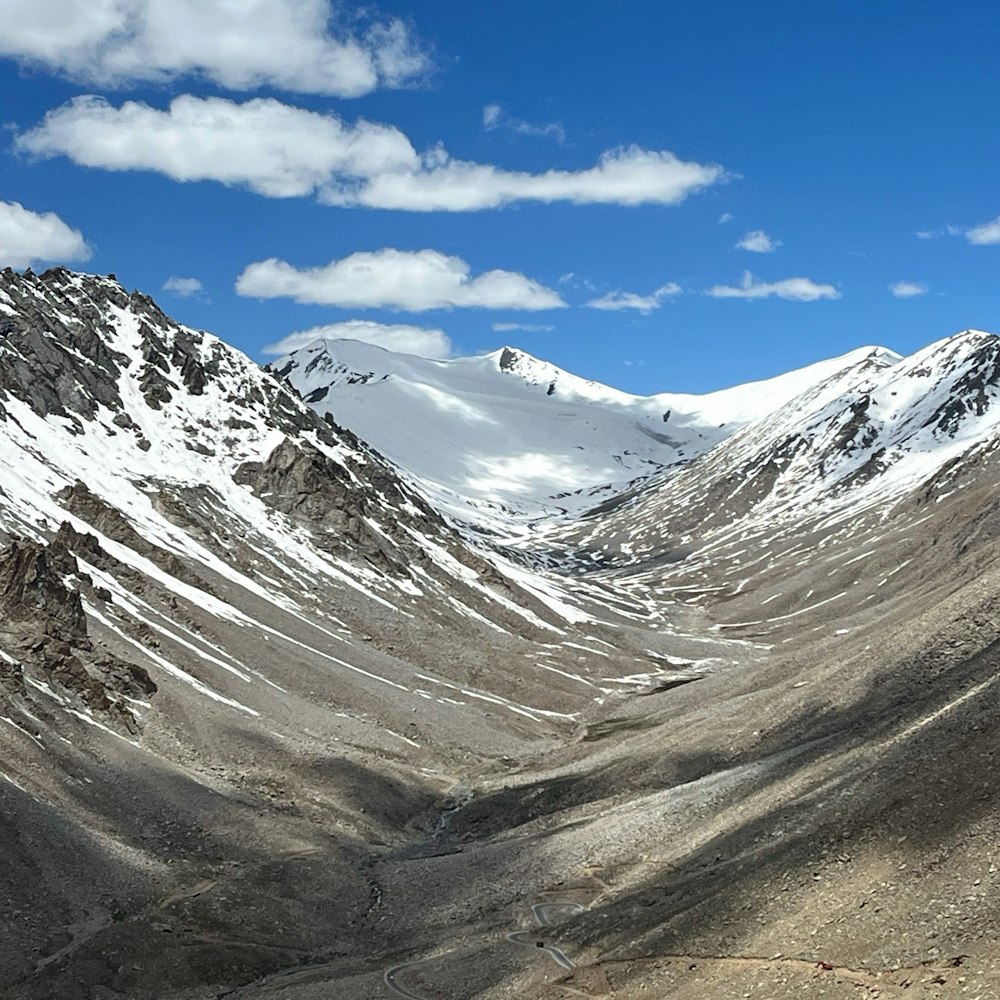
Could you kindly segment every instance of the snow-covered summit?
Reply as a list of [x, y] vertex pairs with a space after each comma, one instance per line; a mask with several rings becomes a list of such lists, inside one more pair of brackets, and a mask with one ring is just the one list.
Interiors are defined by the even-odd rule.
[[481, 356], [434, 360], [399, 354], [363, 342], [320, 340], [273, 363], [276, 373], [287, 378], [309, 405], [348, 427], [413, 476], [444, 506], [463, 519], [486, 524], [511, 515], [528, 518], [583, 510], [635, 480], [697, 457], [730, 435], [840, 371], [856, 369], [867, 362], [894, 363], [899, 356], [883, 348], [867, 347], [775, 378], [701, 395], [674, 393], [637, 396], [579, 377], [511, 346]]

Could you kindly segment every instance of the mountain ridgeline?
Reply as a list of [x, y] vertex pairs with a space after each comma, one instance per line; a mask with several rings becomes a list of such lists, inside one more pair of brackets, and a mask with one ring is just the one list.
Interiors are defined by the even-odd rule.
[[614, 998], [988, 996], [1000, 980], [995, 716], [1000, 708], [1000, 339], [970, 330], [905, 357], [871, 346], [772, 380], [705, 395], [632, 396], [570, 374], [510, 346], [487, 356], [431, 362], [351, 341], [319, 341], [264, 368], [212, 336], [174, 322], [149, 298], [108, 278], [56, 270], [0, 273], [0, 822], [6, 864], [0, 879], [0, 994], [19, 1000], [69, 996], [98, 1000], [278, 1000], [533, 996]]

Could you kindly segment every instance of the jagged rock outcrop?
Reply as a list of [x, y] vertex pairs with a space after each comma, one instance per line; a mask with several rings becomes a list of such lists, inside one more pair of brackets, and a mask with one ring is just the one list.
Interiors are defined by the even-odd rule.
[[96, 648], [90, 638], [82, 598], [84, 592], [101, 600], [91, 581], [80, 569], [66, 542], [92, 548], [97, 539], [76, 536], [69, 524], [48, 545], [17, 539], [0, 554], [0, 646], [17, 665], [18, 694], [27, 695], [24, 678], [33, 678], [72, 700], [78, 699], [87, 707], [135, 733], [138, 727], [136, 718], [120, 696], [143, 699], [156, 692], [156, 686], [145, 669]]
[[385, 572], [405, 573], [405, 566], [386, 543], [386, 539], [364, 520], [377, 502], [377, 493], [359, 489], [347, 468], [308, 446], [302, 447], [286, 439], [261, 463], [247, 464], [236, 471], [236, 481], [250, 486], [267, 505], [314, 529], [319, 544], [348, 558], [361, 558]]
[[[122, 544], [150, 560], [172, 576], [199, 589], [212, 593], [211, 586], [188, 567], [180, 558], [142, 537], [118, 510], [95, 494], [80, 480], [56, 494], [56, 498], [64, 508], [109, 538]], [[83, 543], [89, 546], [94, 555], [104, 557], [95, 537], [76, 534], [75, 539], [88, 539]], [[69, 528], [67, 523], [60, 528], [60, 533]]]

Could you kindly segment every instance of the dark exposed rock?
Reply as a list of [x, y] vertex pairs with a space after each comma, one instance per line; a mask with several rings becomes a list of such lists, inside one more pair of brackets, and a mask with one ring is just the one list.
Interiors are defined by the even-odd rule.
[[61, 491], [56, 498], [66, 510], [92, 526], [107, 537], [124, 545], [146, 558], [174, 577], [197, 588], [211, 592], [208, 584], [200, 578], [179, 558], [140, 535], [118, 510], [91, 492], [85, 483], [79, 482]]
[[117, 389], [117, 380], [128, 359], [110, 348], [102, 332], [107, 330], [108, 318], [94, 299], [94, 293], [108, 304], [121, 304], [125, 297], [119, 288], [108, 283], [95, 284], [89, 302], [82, 303], [71, 294], [73, 276], [62, 269], [52, 269], [36, 279], [29, 273], [4, 272], [4, 286], [19, 305], [19, 316], [5, 319], [5, 334], [0, 343], [0, 396], [8, 394], [27, 402], [40, 416], [57, 415], [75, 421], [92, 419], [99, 404], [117, 411], [123, 407]]
[[321, 386], [304, 397], [304, 401], [309, 405], [322, 401], [328, 394], [330, 390], [330, 386]]
[[388, 477], [383, 481], [373, 481], [371, 491], [360, 487], [346, 467], [309, 445], [300, 446], [287, 439], [276, 447], [264, 463], [248, 463], [236, 471], [237, 482], [251, 486], [255, 494], [271, 507], [313, 528], [321, 545], [339, 553], [356, 554], [387, 572], [405, 572], [405, 566], [383, 537], [366, 523], [365, 519], [382, 488], [399, 493], [395, 483]]
[[508, 347], [504, 347], [499, 360], [499, 368], [503, 371], [509, 371], [513, 369], [517, 363], [518, 357], [517, 353], [513, 351]]
[[1000, 343], [994, 338], [988, 338], [973, 352], [970, 359], [972, 363], [954, 383], [944, 402], [932, 415], [927, 423], [946, 436], [954, 436], [964, 418], [969, 415], [981, 416], [986, 413], [1000, 385]]
[[16, 539], [0, 558], [0, 592], [3, 602], [5, 627], [27, 623], [38, 623], [44, 634], [61, 635], [77, 639], [86, 635], [86, 621], [79, 593], [68, 588], [62, 580], [79, 574], [79, 568], [73, 555], [59, 542], [48, 546]]
[[[6, 671], [7, 679], [15, 681], [17, 693], [26, 693], [22, 677], [33, 674], [44, 680], [50, 687], [80, 701], [91, 710], [104, 713], [111, 721], [135, 733], [139, 724], [119, 696], [144, 697], [156, 692], [156, 686], [143, 668], [97, 648], [90, 639], [80, 591], [92, 587], [64, 542], [69, 540], [91, 551], [98, 541], [92, 536], [81, 536], [66, 524], [57, 538], [47, 545], [17, 538], [0, 556], [0, 606], [3, 615], [0, 630], [4, 647], [15, 655], [17, 667]], [[76, 581], [77, 588], [71, 587], [69, 581]]]
[[139, 384], [148, 406], [155, 410], [172, 400], [173, 392], [178, 386], [164, 374], [165, 360], [160, 356], [154, 354], [154, 360], [149, 360], [140, 377]]
[[847, 412], [849, 414], [840, 427], [829, 450], [834, 457], [869, 445], [878, 434], [868, 414], [874, 400], [866, 394], [859, 400], [851, 404]]

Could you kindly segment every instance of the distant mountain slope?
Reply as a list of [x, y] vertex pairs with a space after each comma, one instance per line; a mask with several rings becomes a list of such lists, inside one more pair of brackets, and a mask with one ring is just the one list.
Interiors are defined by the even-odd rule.
[[805, 627], [824, 634], [845, 634], [871, 624], [903, 602], [909, 615], [932, 605], [987, 570], [998, 560], [996, 483], [1000, 464], [1000, 337], [972, 329], [932, 344], [903, 359], [865, 358], [727, 439], [689, 465], [657, 475], [571, 523], [544, 527], [523, 547], [562, 552], [569, 563], [600, 569], [621, 593], [654, 593], [709, 609], [720, 634], [756, 638], [777, 635], [785, 642], [798, 641]]
[[398, 354], [356, 341], [319, 341], [273, 363], [275, 373], [287, 378], [310, 405], [348, 427], [420, 481], [440, 504], [461, 517], [486, 525], [585, 509], [635, 480], [695, 458], [749, 423], [765, 416], [805, 390], [871, 354], [892, 362], [897, 356], [882, 348], [864, 348], [769, 380], [702, 395], [662, 393], [644, 398], [580, 378], [510, 347], [482, 356], [439, 361]]
[[[664, 540], [694, 531], [702, 535], [721, 528], [793, 521], [805, 522], [841, 511], [847, 516], [877, 504], [884, 510], [943, 475], [948, 480], [950, 466], [996, 448], [1000, 430], [1000, 337], [977, 331], [967, 331], [934, 343], [903, 360], [874, 353], [857, 361], [733, 435], [689, 465], [649, 480], [643, 487], [609, 505], [618, 508], [619, 531], [628, 534], [628, 559], [655, 552]], [[594, 535], [606, 542], [607, 522]]]

